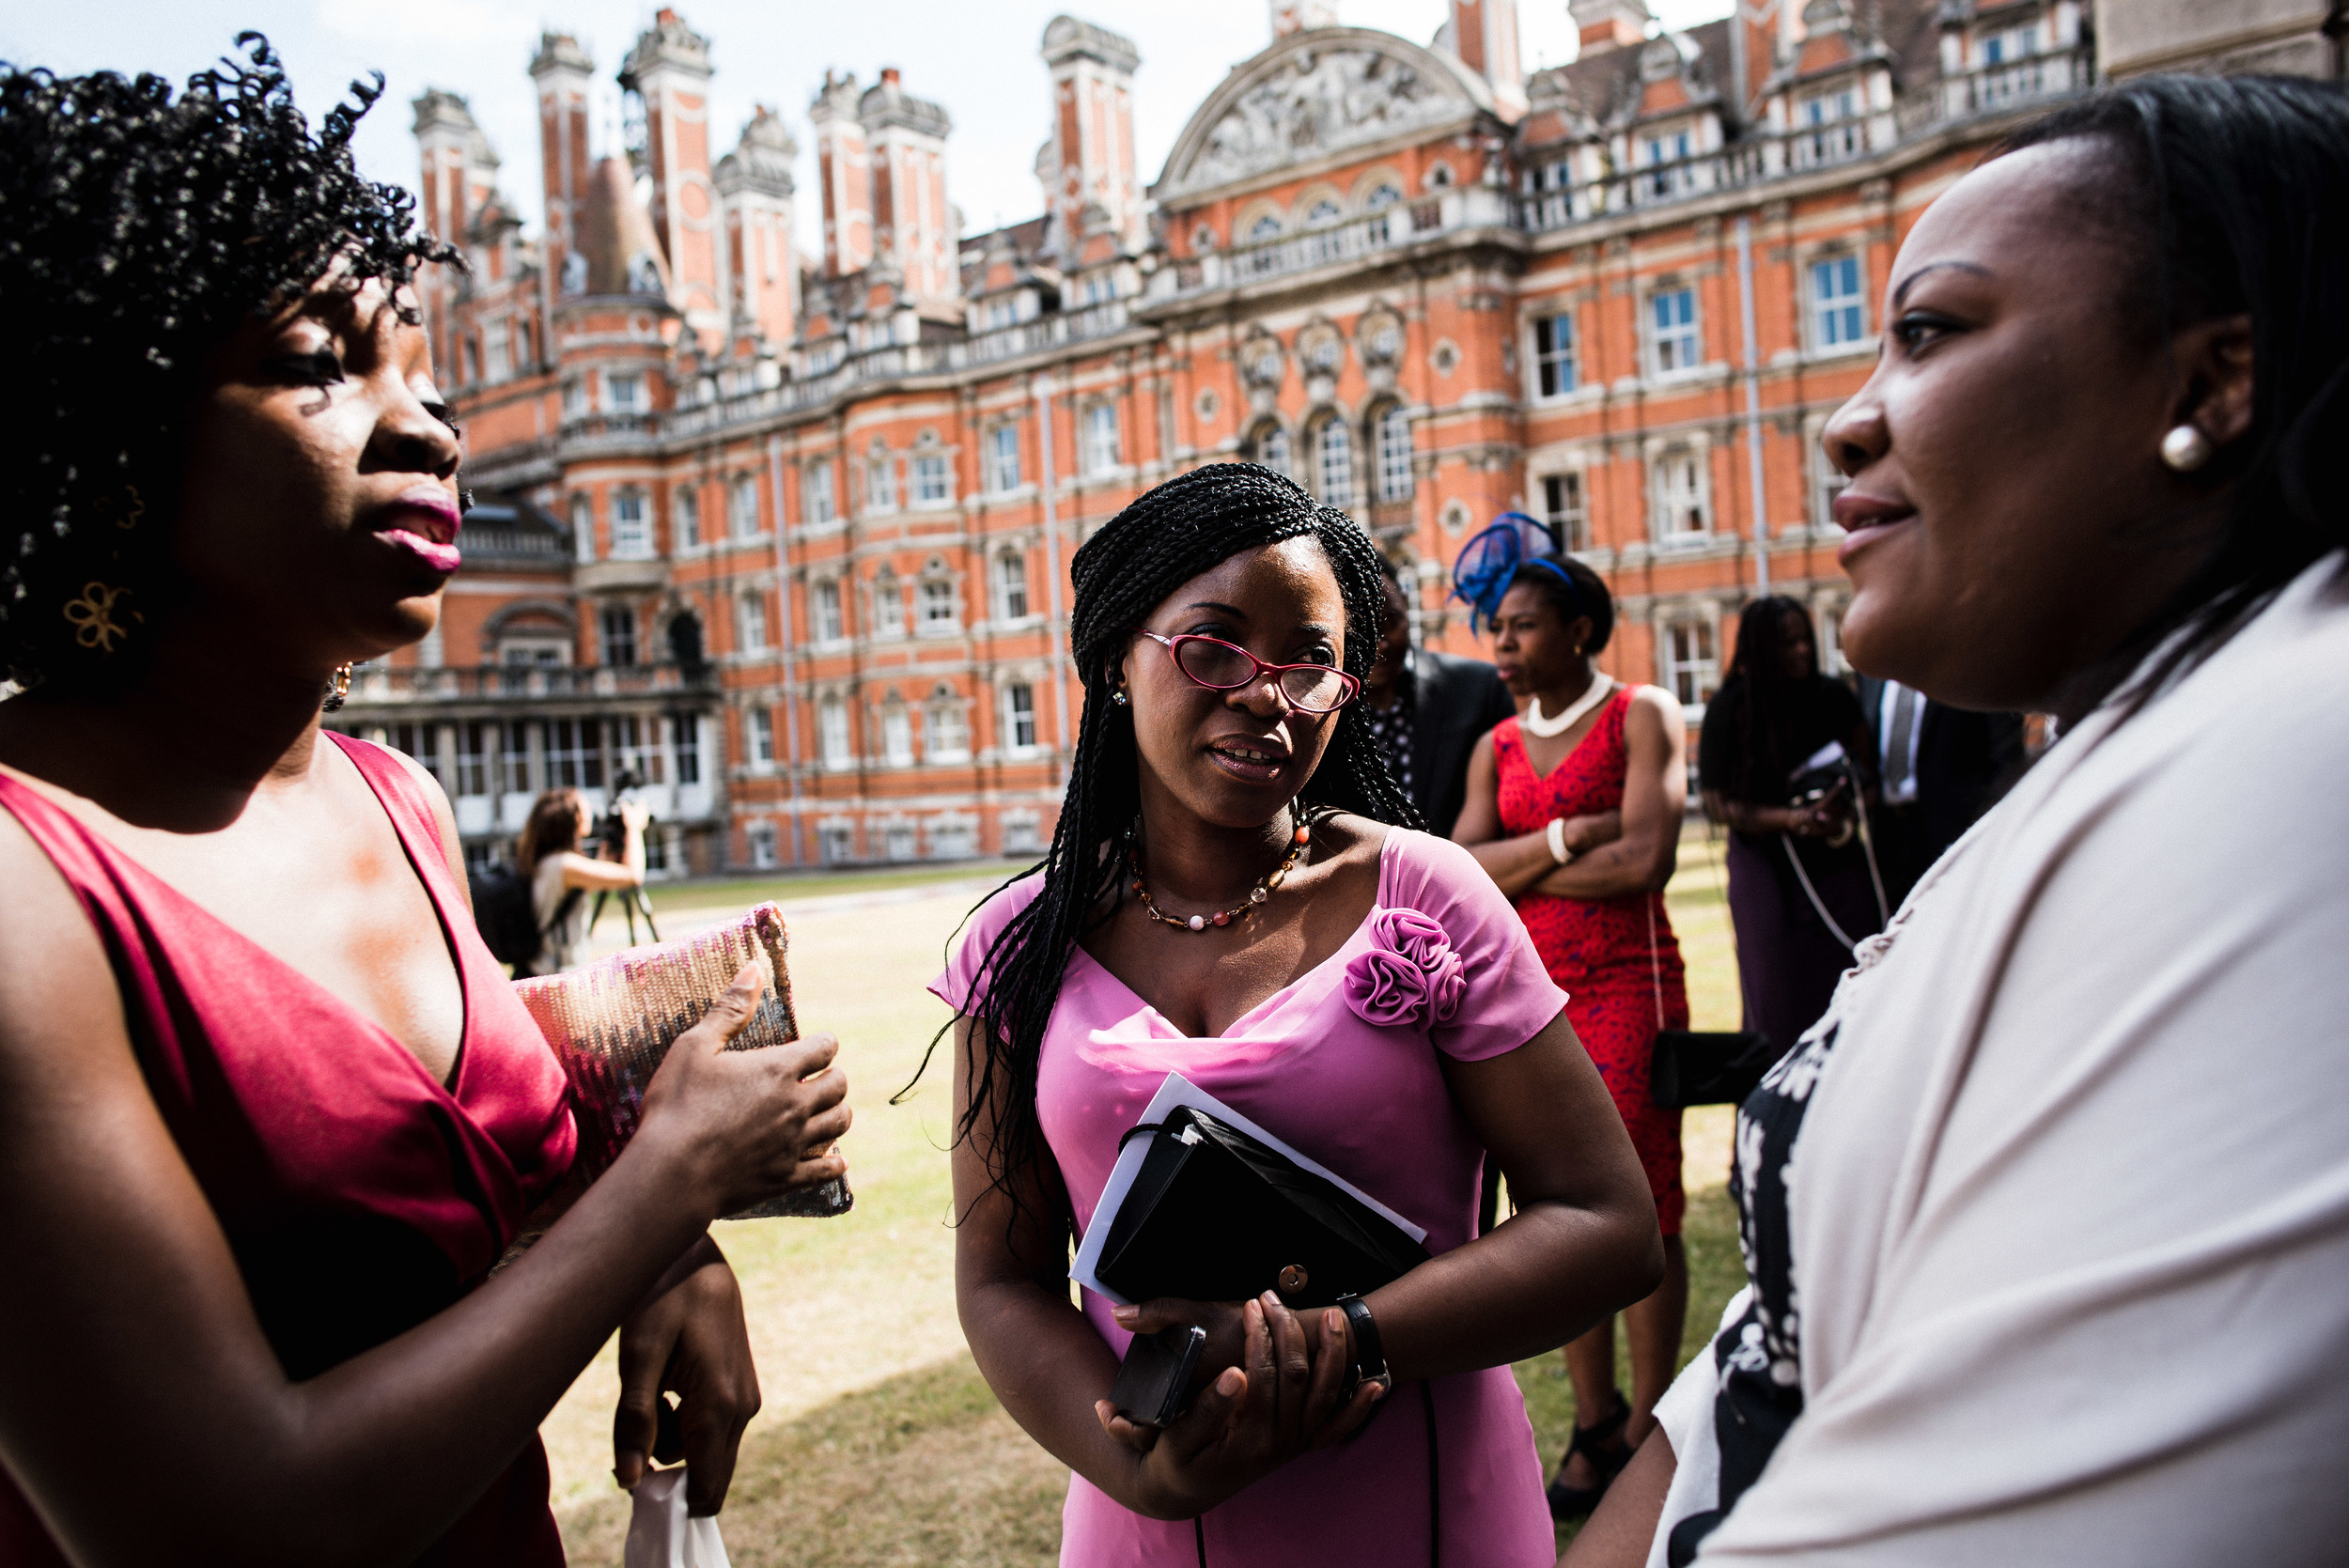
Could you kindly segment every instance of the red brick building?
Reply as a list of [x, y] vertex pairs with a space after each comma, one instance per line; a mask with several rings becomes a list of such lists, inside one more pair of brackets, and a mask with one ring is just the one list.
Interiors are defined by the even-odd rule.
[[1831, 647], [1842, 595], [1817, 427], [1869, 369], [1891, 255], [1915, 214], [2020, 116], [2088, 86], [2094, 72], [2079, 1], [1776, 1], [1680, 34], [1657, 29], [1639, 0], [1574, 0], [1579, 58], [1526, 78], [1517, 62], [1515, 0], [1452, 0], [1431, 44], [1333, 23], [1321, 5], [1274, 4], [1274, 38], [1203, 101], [1146, 190], [1131, 138], [1137, 52], [1115, 33], [1064, 16], [1045, 30], [1050, 135], [1038, 157], [1041, 218], [969, 237], [949, 199], [950, 114], [885, 70], [873, 86], [832, 75], [807, 112], [817, 155], [822, 255], [796, 254], [792, 132], [764, 109], [713, 163], [707, 44], [666, 10], [621, 65], [630, 146], [591, 145], [592, 64], [569, 38], [548, 34], [535, 61], [548, 222], [527, 241], [497, 190], [497, 162], [459, 99], [429, 92], [416, 103], [427, 221], [467, 245], [473, 271], [428, 284], [430, 331], [469, 435], [465, 481], [479, 498], [442, 633], [359, 680], [343, 719], [415, 750], [448, 784], [470, 845], [487, 850], [549, 783], [603, 790], [623, 766], [649, 779], [667, 870], [959, 856], [1035, 848], [1050, 833], [1079, 695], [1063, 657], [1070, 551], [1138, 491], [1200, 461], [1270, 461], [1358, 519], [1410, 575], [1423, 640], [1458, 650], [1475, 644], [1445, 592], [1448, 563], [1467, 532], [1512, 506], [1550, 516], [1624, 600], [1610, 673], [1668, 686], [1695, 710], [1716, 684], [1736, 607], [1762, 584], [1812, 602]]

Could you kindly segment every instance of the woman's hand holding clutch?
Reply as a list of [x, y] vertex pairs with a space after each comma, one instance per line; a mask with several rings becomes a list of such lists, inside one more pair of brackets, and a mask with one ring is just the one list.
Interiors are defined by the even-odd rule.
[[680, 1163], [710, 1219], [745, 1209], [794, 1188], [820, 1184], [845, 1174], [846, 1160], [833, 1146], [851, 1125], [845, 1076], [834, 1063], [838, 1041], [825, 1033], [755, 1050], [728, 1050], [727, 1044], [752, 1019], [762, 987], [758, 968], [747, 964], [701, 1021], [677, 1038], [645, 1094], [643, 1125], [629, 1151], [654, 1150]]
[[[1105, 1430], [1136, 1457], [1127, 1502], [1138, 1512], [1160, 1519], [1192, 1518], [1302, 1453], [1337, 1442], [1360, 1427], [1383, 1391], [1375, 1384], [1363, 1385], [1350, 1401], [1341, 1397], [1353, 1361], [1343, 1313], [1331, 1308], [1299, 1318], [1268, 1293], [1262, 1298], [1239, 1304], [1242, 1343], [1239, 1362], [1216, 1373], [1186, 1413], [1162, 1429], [1143, 1428], [1121, 1418], [1106, 1399], [1095, 1406]], [[1168, 1324], [1190, 1319], [1169, 1315]]]

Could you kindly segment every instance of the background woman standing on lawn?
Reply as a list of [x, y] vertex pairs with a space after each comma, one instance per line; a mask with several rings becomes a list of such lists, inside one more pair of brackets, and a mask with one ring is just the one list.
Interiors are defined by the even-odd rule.
[[[1445, 1568], [1547, 1568], [1556, 1554], [1537, 1455], [1509, 1362], [1550, 1348], [1653, 1287], [1660, 1264], [1653, 1219], [1630, 1146], [1517, 919], [1467, 853], [1399, 824], [1415, 815], [1351, 699], [1377, 644], [1383, 587], [1372, 543], [1358, 526], [1263, 467], [1210, 463], [1145, 492], [1075, 556], [1072, 641], [1086, 694], [1072, 775], [1047, 865], [983, 904], [936, 991], [955, 1007], [957, 1307], [977, 1363], [1014, 1419], [1075, 1472], [1064, 1517], [1063, 1562], [1162, 1568], [1427, 1563], [1437, 1512]], [[1365, 1297], [1397, 1386], [1371, 1425], [1373, 1384], [1342, 1409], [1336, 1394], [1355, 1347], [1343, 1312], [1289, 1312], [1270, 1292], [1255, 1302], [1069, 1302], [1066, 1241], [1090, 1223], [1122, 1141], [1170, 1071], [1181, 1075], [1426, 1229], [1431, 1260]], [[1155, 1436], [1116, 1418], [1105, 1396], [1129, 1337], [1186, 1321], [1208, 1330], [1195, 1407]], [[1509, 1176], [1518, 1213], [1488, 1235], [1475, 1235], [1478, 1176], [1488, 1147]]]
[[750, 1053], [720, 1052], [756, 996], [746, 980], [669, 1053], [631, 1145], [525, 1257], [483, 1283], [525, 1216], [568, 1170], [576, 1142], [563, 1072], [474, 927], [450, 807], [428, 774], [397, 753], [319, 731], [320, 700], [350, 666], [426, 636], [457, 558], [459, 439], [436, 391], [408, 279], [444, 251], [408, 230], [409, 197], [354, 176], [347, 141], [369, 91], [310, 132], [265, 43], [247, 34], [250, 65], [198, 74], [176, 100], [163, 81], [0, 70], [0, 293], [15, 318], [9, 416], [0, 427], [0, 654], [24, 692], [0, 706], [0, 1562], [418, 1563], [540, 1568], [562, 1562], [537, 1426], [617, 1327], [624, 1383], [614, 1464], [624, 1483], [642, 1472], [663, 1382], [682, 1392], [692, 1507], [715, 1511], [757, 1394], [735, 1280], [704, 1234], [713, 1218], [842, 1168], [803, 1155], [839, 1136], [848, 1116], [826, 1041]]
[[[1517, 562], [1516, 522], [1505, 520], [1462, 551], [1462, 589], [1491, 625], [1496, 664], [1513, 695], [1532, 706], [1498, 725], [1470, 753], [1467, 802], [1454, 832], [1517, 906], [1552, 980], [1568, 993], [1567, 1018], [1598, 1068], [1641, 1159], [1667, 1250], [1663, 1283], [1625, 1311], [1634, 1384], [1628, 1402], [1616, 1387], [1613, 1322], [1604, 1318], [1564, 1350], [1576, 1395], [1576, 1434], [1548, 1493], [1553, 1514], [1561, 1519], [1587, 1514], [1652, 1425], [1652, 1409], [1674, 1374], [1687, 1309], [1688, 1267], [1679, 1234], [1686, 1203], [1681, 1172], [1680, 1110], [1657, 1106], [1648, 1080], [1657, 1030], [1688, 1027], [1683, 965], [1661, 893], [1672, 871], [1685, 804], [1684, 724], [1677, 703], [1659, 689], [1617, 683], [1595, 667], [1614, 626], [1612, 598], [1595, 570], [1562, 553]], [[1474, 568], [1497, 546], [1504, 559]]]
[[1822, 1015], [1857, 943], [1881, 927], [1884, 915], [1849, 784], [1814, 803], [1796, 800], [1793, 777], [1821, 748], [1841, 744], [1867, 790], [1875, 788], [1875, 745], [1852, 688], [1819, 670], [1816, 638], [1808, 611], [1797, 600], [1775, 595], [1751, 601], [1742, 613], [1729, 674], [1708, 705], [1698, 746], [1699, 780], [1707, 815], [1730, 828], [1726, 870], [1746, 1028], [1765, 1033], [1782, 1053]]

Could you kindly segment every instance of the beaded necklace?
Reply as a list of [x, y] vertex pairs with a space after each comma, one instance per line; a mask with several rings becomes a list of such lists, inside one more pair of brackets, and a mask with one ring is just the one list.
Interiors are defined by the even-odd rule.
[[1169, 916], [1157, 908], [1146, 887], [1139, 857], [1139, 831], [1128, 834], [1127, 860], [1132, 875], [1132, 888], [1149, 920], [1193, 933], [1222, 927], [1264, 902], [1281, 887], [1310, 842], [1311, 829], [1293, 801], [1289, 809], [1295, 826], [1288, 850], [1278, 866], [1258, 880], [1242, 902], [1228, 910], [1181, 917]]

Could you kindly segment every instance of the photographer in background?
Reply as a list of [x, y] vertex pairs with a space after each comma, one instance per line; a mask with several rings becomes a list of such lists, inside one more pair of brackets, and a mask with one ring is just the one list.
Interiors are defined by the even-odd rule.
[[[1699, 780], [1706, 814], [1731, 830], [1726, 869], [1747, 1029], [1762, 1032], [1782, 1052], [1823, 1013], [1856, 943], [1881, 927], [1883, 915], [1858, 825], [1859, 793], [1875, 789], [1875, 749], [1856, 696], [1842, 683], [1820, 673], [1810, 614], [1797, 601], [1775, 595], [1750, 602], [1743, 612], [1729, 675], [1707, 706], [1699, 744]], [[1829, 746], [1841, 747], [1841, 757], [1821, 757]]]
[[644, 831], [647, 810], [633, 799], [620, 799], [613, 808], [620, 828], [617, 862], [595, 858], [580, 850], [590, 839], [593, 825], [584, 800], [576, 789], [562, 788], [546, 791], [537, 800], [517, 844], [516, 863], [531, 886], [533, 913], [542, 940], [538, 953], [528, 963], [517, 967], [516, 976], [557, 973], [576, 966], [583, 955], [589, 918], [584, 894], [589, 892], [630, 892], [641, 887], [645, 877]]

